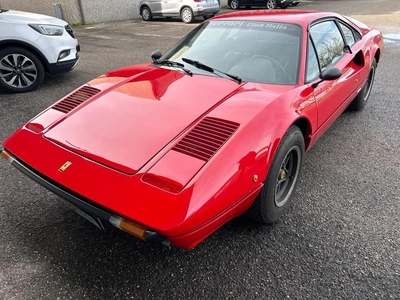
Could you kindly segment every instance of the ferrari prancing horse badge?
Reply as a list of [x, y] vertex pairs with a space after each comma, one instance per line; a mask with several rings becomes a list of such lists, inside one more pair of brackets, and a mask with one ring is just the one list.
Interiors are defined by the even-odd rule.
[[64, 172], [72, 163], [69, 161], [65, 162], [59, 169], [59, 171]]

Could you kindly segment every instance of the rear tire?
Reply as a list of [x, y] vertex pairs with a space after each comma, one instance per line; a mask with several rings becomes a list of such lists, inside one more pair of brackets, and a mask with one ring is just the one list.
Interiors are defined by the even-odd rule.
[[181, 14], [181, 18], [183, 22], [188, 24], [193, 22], [195, 18], [191, 9], [192, 8], [186, 7], [182, 9]]
[[263, 186], [262, 190], [245, 214], [255, 220], [264, 223], [270, 223], [274, 222], [285, 213], [289, 206], [301, 172], [305, 148], [304, 138], [301, 131], [297, 126], [293, 125], [289, 129], [284, 136], [276, 152]]
[[358, 111], [363, 109], [367, 103], [368, 100], [372, 89], [375, 76], [376, 68], [377, 64], [375, 58], [374, 58], [370, 69], [368, 77], [363, 88], [350, 104], [348, 108], [353, 111]]
[[153, 17], [151, 11], [149, 7], [145, 6], [143, 8], [142, 6], [141, 13], [142, 19], [145, 21], [151, 21]]
[[0, 87], [8, 92], [15, 93], [23, 93], [32, 91], [39, 87], [43, 80], [45, 75], [45, 71], [42, 63], [36, 55], [30, 51], [24, 48], [11, 46], [0, 50]]

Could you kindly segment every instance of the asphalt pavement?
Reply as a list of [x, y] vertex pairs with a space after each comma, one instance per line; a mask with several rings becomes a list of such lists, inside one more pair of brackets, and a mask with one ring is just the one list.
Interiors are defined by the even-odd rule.
[[[385, 40], [385, 47], [369, 102], [363, 111], [356, 113], [345, 112], [307, 154], [303, 171], [295, 198], [287, 214], [273, 225], [259, 225], [241, 216], [228, 223], [191, 251], [164, 247], [152, 247], [116, 229], [108, 232], [102, 232], [66, 207], [57, 197], [24, 176], [4, 161], [0, 160], [0, 299], [285, 299], [400, 299], [400, 126], [398, 70], [400, 63], [400, 41], [395, 38], [400, 32], [400, 1], [382, 0], [349, 1], [341, 0], [317, 0], [300, 3], [300, 8], [336, 11], [355, 17], [381, 29], [389, 38]], [[188, 25], [176, 20], [157, 20], [147, 23], [139, 19], [73, 28], [82, 46], [81, 62], [74, 71], [54, 78], [47, 78], [40, 89], [31, 93], [11, 95], [0, 92], [0, 142], [39, 112], [85, 82], [111, 69], [150, 60], [150, 53], [156, 49], [165, 51], [201, 21]]]

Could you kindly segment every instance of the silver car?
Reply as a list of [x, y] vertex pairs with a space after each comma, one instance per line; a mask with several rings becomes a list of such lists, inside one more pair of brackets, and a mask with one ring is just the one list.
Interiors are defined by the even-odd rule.
[[190, 23], [194, 21], [195, 17], [201, 16], [205, 19], [207, 19], [214, 16], [218, 13], [220, 8], [218, 0], [141, 0], [139, 5], [140, 11], [140, 15], [142, 16], [143, 20], [148, 21], [152, 20], [153, 16], [158, 16], [170, 18], [173, 17], [180, 17], [184, 23]]

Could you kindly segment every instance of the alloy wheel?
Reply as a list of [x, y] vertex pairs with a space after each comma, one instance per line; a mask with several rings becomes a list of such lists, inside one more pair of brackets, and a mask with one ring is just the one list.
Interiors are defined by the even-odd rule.
[[276, 5], [276, 0], [267, 0], [266, 7], [271, 10], [276, 8], [277, 4]]
[[21, 54], [9, 54], [0, 59], [0, 78], [8, 85], [15, 88], [25, 88], [31, 86], [36, 80], [38, 75], [38, 71], [33, 61], [26, 56]]
[[232, 0], [230, 6], [231, 8], [235, 10], [238, 9], [239, 9], [239, 0]]
[[191, 23], [193, 20], [193, 14], [190, 8], [185, 8], [182, 10], [181, 17], [182, 21], [186, 23]]
[[296, 145], [291, 148], [287, 153], [282, 163], [277, 177], [275, 189], [275, 205], [278, 207], [282, 207], [288, 200], [293, 191], [298, 178], [300, 168], [301, 164], [301, 152], [300, 148]]
[[150, 21], [152, 18], [151, 12], [149, 8], [147, 7], [143, 7], [142, 10], [142, 16], [143, 20], [148, 21]]

